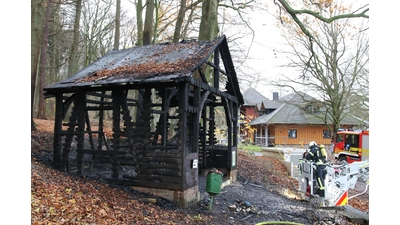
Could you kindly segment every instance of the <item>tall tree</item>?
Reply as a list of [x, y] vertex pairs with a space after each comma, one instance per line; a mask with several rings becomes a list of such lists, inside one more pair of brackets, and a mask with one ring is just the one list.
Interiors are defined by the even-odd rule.
[[[361, 93], [357, 90], [361, 86], [368, 89], [366, 82], [365, 84], [367, 74], [365, 72], [369, 62], [368, 51], [369, 46], [368, 39], [365, 35], [367, 31], [362, 27], [355, 28], [353, 19], [348, 19], [334, 20], [328, 23], [317, 18], [300, 21], [302, 24], [307, 30], [311, 36], [305, 35], [303, 29], [292, 23], [288, 22], [285, 25], [287, 29], [286, 37], [290, 47], [291, 51], [279, 51], [288, 57], [289, 62], [286, 66], [294, 69], [297, 76], [293, 77], [286, 74], [281, 74], [279, 78], [271, 83], [278, 87], [288, 88], [295, 92], [305, 91], [321, 100], [317, 105], [313, 102], [308, 102], [313, 106], [318, 108], [318, 113], [313, 115], [318, 116], [328, 125], [333, 124], [333, 131], [336, 131], [340, 126], [341, 122], [350, 112], [350, 108], [360, 106], [360, 103], [365, 102], [368, 98], [360, 99], [355, 97], [355, 93]], [[328, 4], [321, 8], [319, 16], [323, 16], [327, 11], [330, 15], [343, 13], [343, 9], [349, 8], [341, 5]], [[353, 44], [349, 44], [354, 40]]]
[[136, 14], [137, 30], [137, 43], [135, 43], [139, 46], [142, 46], [143, 44], [143, 18], [142, 20], [143, 12], [143, 5], [142, 0], [137, 0], [136, 5], [135, 3], [136, 9]]
[[41, 49], [40, 57], [39, 76], [39, 83], [38, 81], [39, 87], [39, 96], [38, 101], [39, 105], [38, 109], [38, 113], [37, 117], [41, 119], [45, 119], [46, 115], [45, 99], [43, 97], [44, 92], [43, 91], [46, 81], [47, 64], [48, 52], [48, 44], [50, 25], [51, 14], [52, 8], [52, 4], [51, 0], [47, 0], [46, 7], [46, 11], [44, 23], [43, 34]]
[[116, 7], [115, 24], [115, 30], [114, 45], [114, 49], [119, 49], [120, 35], [120, 23], [121, 17], [120, 19], [121, 11], [121, 0], [117, 0], [116, 3]]
[[180, 3], [179, 12], [178, 10], [177, 20], [175, 26], [174, 34], [173, 39], [173, 43], [178, 43], [180, 38], [182, 25], [183, 23], [186, 10], [186, 0], [181, 0]]
[[154, 14], [155, 4], [154, 0], [147, 0], [146, 3], [146, 11], [144, 27], [143, 32], [143, 45], [148, 45], [152, 43], [153, 31]]
[[115, 33], [114, 35], [113, 31], [115, 31], [115, 16], [112, 12], [112, 0], [93, 0], [85, 4], [84, 4], [81, 22], [81, 34], [82, 39], [81, 44], [81, 49], [82, 59], [81, 66], [86, 66], [90, 64], [98, 58], [102, 56], [112, 49], [114, 48]]
[[68, 72], [68, 76], [70, 76], [77, 72], [78, 68], [78, 52], [79, 42], [80, 32], [79, 34], [80, 28], [80, 20], [82, 8], [82, 0], [76, 0], [75, 5], [75, 17], [74, 22], [73, 37], [73, 41], [69, 58]]
[[36, 88], [37, 73], [39, 61], [40, 48], [41, 44], [42, 25], [43, 16], [41, 12], [42, 6], [40, 0], [31, 0], [31, 130], [37, 130], [33, 119], [34, 117], [34, 103]]
[[218, 0], [203, 0], [202, 5], [202, 13], [200, 27], [198, 40], [211, 40], [217, 37], [219, 31], [218, 22]]
[[[180, 38], [185, 39], [187, 35], [188, 31], [188, 28], [189, 24], [193, 22], [193, 15], [195, 14], [196, 8], [201, 2], [202, 4], [202, 0], [199, 0], [195, 1], [188, 5], [186, 0], [181, 0], [179, 5], [179, 9], [177, 13], [176, 21], [175, 26], [173, 37], [173, 43], [178, 43]], [[190, 10], [190, 12], [187, 18], [185, 18], [185, 15], [188, 10]]]

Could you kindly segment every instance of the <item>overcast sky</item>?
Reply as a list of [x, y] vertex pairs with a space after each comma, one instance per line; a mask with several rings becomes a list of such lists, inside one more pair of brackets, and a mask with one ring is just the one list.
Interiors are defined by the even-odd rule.
[[[272, 99], [272, 92], [278, 92], [282, 95], [286, 94], [281, 92], [281, 90], [277, 90], [276, 87], [266, 85], [266, 83], [276, 78], [280, 74], [289, 73], [293, 72], [287, 68], [279, 67], [288, 63], [288, 60], [285, 55], [277, 53], [273, 50], [290, 50], [285, 39], [281, 36], [280, 29], [276, 26], [277, 21], [272, 15], [264, 12], [252, 15], [254, 19], [250, 20], [255, 31], [255, 39], [250, 48], [250, 54], [251, 60], [247, 61], [250, 65], [261, 73], [261, 81], [255, 83], [253, 87], [267, 98]], [[354, 0], [350, 3], [353, 5], [353, 9], [362, 5], [368, 4], [368, 0]], [[272, 3], [267, 5], [269, 6], [268, 13], [274, 13], [277, 7]], [[250, 45], [251, 40], [249, 39], [247, 43]]]

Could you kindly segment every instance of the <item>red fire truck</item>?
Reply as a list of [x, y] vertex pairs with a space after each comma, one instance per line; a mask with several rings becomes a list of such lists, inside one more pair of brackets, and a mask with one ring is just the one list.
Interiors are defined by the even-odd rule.
[[341, 161], [343, 160], [349, 163], [356, 161], [363, 161], [369, 159], [369, 131], [365, 131], [355, 130], [352, 131], [348, 130], [342, 130], [344, 131], [339, 131], [335, 134], [333, 139], [334, 143], [334, 152], [335, 158]]

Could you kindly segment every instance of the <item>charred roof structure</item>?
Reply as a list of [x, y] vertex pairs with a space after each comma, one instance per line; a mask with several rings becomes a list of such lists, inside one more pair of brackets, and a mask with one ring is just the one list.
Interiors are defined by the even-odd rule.
[[[128, 185], [175, 201], [184, 208], [194, 204], [199, 200], [198, 185], [199, 175], [213, 168], [223, 171], [225, 177], [236, 180], [236, 173], [238, 109], [243, 103], [243, 97], [240, 91], [238, 81], [225, 36], [220, 36], [211, 41], [184, 41], [174, 44], [149, 45], [120, 50], [113, 50], [67, 79], [44, 88], [46, 98], [55, 98], [56, 105], [53, 156], [55, 168], [80, 174], [94, 174], [93, 168], [103, 168], [102, 172], [97, 172], [98, 176], [111, 182]], [[228, 145], [222, 146], [218, 145], [215, 134], [216, 126], [215, 116], [217, 108], [224, 112]], [[107, 124], [112, 124], [112, 135], [106, 135]]]

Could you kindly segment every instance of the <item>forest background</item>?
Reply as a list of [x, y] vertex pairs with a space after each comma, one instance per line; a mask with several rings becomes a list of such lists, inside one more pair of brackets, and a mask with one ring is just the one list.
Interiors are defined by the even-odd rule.
[[[30, 23], [30, 8], [28, 4], [18, 4], [14, 2], [4, 2], [2, 18], [3, 32], [1, 39], [6, 48], [6, 55], [2, 57], [2, 64], [5, 72], [2, 93], [3, 106], [1, 117], [5, 123], [2, 139], [5, 144], [2, 166], [3, 183], [1, 187], [2, 199], [6, 200], [7, 210], [2, 210], [1, 215], [4, 221], [22, 216], [30, 218], [30, 154], [27, 152], [29, 148], [30, 124], [30, 85], [28, 78], [30, 71]], [[394, 95], [398, 82], [396, 64], [398, 58], [395, 53], [399, 52], [398, 46], [399, 34], [392, 21], [395, 21], [397, 3], [391, 3], [390, 7], [386, 4], [382, 4], [378, 2], [371, 2], [371, 14], [373, 19], [370, 24], [372, 45], [370, 54], [372, 59], [370, 69], [375, 76], [371, 76], [370, 88], [371, 92], [370, 105], [375, 106], [383, 104], [382, 99], [387, 100], [385, 96], [389, 97]], [[371, 127], [375, 130], [385, 129], [394, 130], [397, 124], [392, 122], [396, 115], [395, 104], [389, 103], [385, 112], [385, 117], [379, 117], [379, 111], [371, 109], [370, 114]], [[380, 201], [386, 201], [390, 196], [383, 197], [379, 192], [380, 197], [371, 199], [371, 211], [379, 213]], [[380, 177], [378, 172], [370, 171], [377, 184]], [[385, 213], [395, 215], [394, 208], [385, 207]], [[378, 157], [372, 164], [379, 167], [382, 162]], [[371, 141], [371, 146], [378, 148], [378, 142]], [[386, 148], [385, 144], [379, 143], [379, 148]], [[378, 188], [371, 191], [380, 191]], [[385, 165], [386, 170], [390, 169]], [[23, 77], [21, 81], [19, 76]], [[389, 135], [385, 134], [385, 138]], [[15, 13], [16, 8], [18, 13]]]

